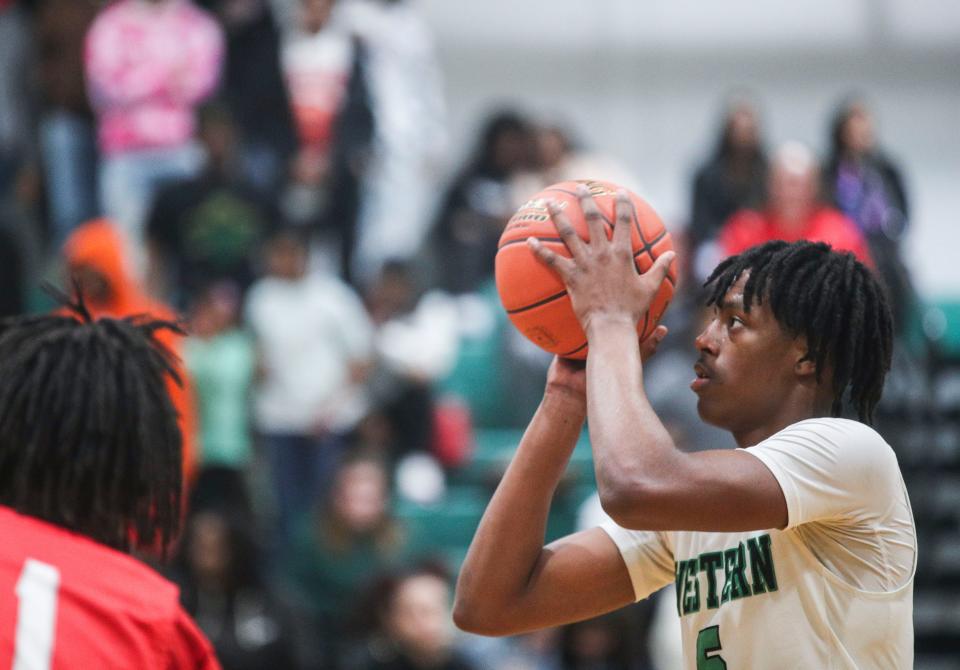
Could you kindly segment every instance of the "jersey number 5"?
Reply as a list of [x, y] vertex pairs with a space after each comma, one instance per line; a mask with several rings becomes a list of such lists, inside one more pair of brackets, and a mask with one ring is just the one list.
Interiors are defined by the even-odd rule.
[[697, 670], [725, 670], [727, 666], [726, 662], [718, 655], [709, 656], [707, 655], [722, 649], [719, 636], [719, 626], [712, 626], [703, 629], [698, 633], [697, 642], [696, 664]]
[[12, 670], [49, 670], [53, 651], [60, 573], [56, 567], [43, 562], [28, 558], [25, 562], [15, 588], [18, 604], [14, 657]]

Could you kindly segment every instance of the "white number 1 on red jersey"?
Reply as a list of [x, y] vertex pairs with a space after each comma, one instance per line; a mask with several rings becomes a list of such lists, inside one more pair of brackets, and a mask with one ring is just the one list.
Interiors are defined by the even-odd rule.
[[15, 590], [18, 600], [18, 608], [14, 657], [12, 670], [49, 670], [53, 651], [60, 572], [56, 567], [27, 557], [16, 585]]

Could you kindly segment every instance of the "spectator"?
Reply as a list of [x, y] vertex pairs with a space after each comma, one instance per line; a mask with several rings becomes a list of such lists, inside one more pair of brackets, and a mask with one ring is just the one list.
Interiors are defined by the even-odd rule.
[[296, 149], [297, 141], [288, 95], [280, 63], [280, 37], [269, 2], [265, 0], [199, 0], [199, 4], [215, 14], [224, 28], [226, 37], [226, 58], [221, 96], [239, 130], [240, 160], [243, 175], [263, 196], [270, 196], [280, 187], [290, 158]]
[[404, 529], [390, 514], [388, 473], [380, 461], [361, 455], [352, 457], [342, 463], [332, 483], [314, 514], [303, 516], [298, 524], [293, 545], [286, 555], [284, 573], [291, 586], [303, 595], [320, 623], [325, 642], [324, 658], [330, 666], [341, 653], [346, 618], [353, 609], [357, 598], [375, 576], [403, 563], [408, 558], [412, 544]]
[[103, 161], [100, 176], [101, 206], [124, 231], [134, 252], [135, 270], [142, 273], [144, 260], [142, 250], [144, 220], [154, 194], [162, 181], [195, 175], [202, 166], [202, 154], [193, 142], [195, 129], [194, 108], [213, 91], [218, 82], [223, 51], [223, 34], [213, 18], [187, 0], [119, 0], [100, 11], [87, 35], [85, 66], [91, 101], [98, 118], [98, 139]]
[[724, 116], [720, 134], [712, 156], [697, 171], [693, 181], [691, 214], [687, 235], [690, 254], [695, 255], [700, 245], [713, 238], [730, 217], [739, 210], [760, 208], [764, 202], [767, 179], [767, 160], [761, 137], [759, 114], [755, 105], [746, 98], [740, 98], [730, 104]]
[[865, 105], [859, 99], [844, 102], [836, 112], [831, 128], [831, 151], [824, 173], [824, 182], [829, 199], [869, 237], [882, 235], [894, 240], [900, 240], [908, 221], [909, 213], [907, 196], [901, 172], [894, 163], [876, 144], [873, 119]]
[[352, 256], [356, 245], [356, 227], [360, 204], [360, 182], [367, 163], [373, 124], [371, 105], [365, 72], [366, 46], [349, 28], [335, 9], [337, 0], [301, 0], [299, 23], [285, 41], [282, 61], [300, 139], [300, 149], [292, 164], [292, 187], [287, 195], [286, 201], [290, 218], [302, 224], [325, 225], [335, 233], [340, 251], [340, 267], [345, 280], [350, 278]]
[[335, 20], [334, 10], [337, 0], [301, 0], [298, 26], [284, 41], [282, 55], [282, 65], [288, 88], [301, 148], [312, 155], [319, 164], [328, 165], [336, 115], [343, 101], [354, 55], [351, 36], [341, 23]]
[[822, 203], [819, 197], [819, 179], [816, 161], [811, 152], [800, 143], [786, 143], [775, 154], [769, 177], [769, 199], [764, 211], [744, 210], [734, 215], [718, 234], [719, 250], [723, 257], [740, 253], [752, 246], [776, 239], [789, 241], [806, 240], [828, 243], [836, 249], [854, 252], [859, 260], [871, 265], [872, 261], [864, 239], [857, 226], [837, 210]]
[[455, 293], [476, 291], [484, 281], [492, 277], [497, 244], [514, 207], [511, 195], [511, 179], [520, 171], [530, 167], [533, 154], [533, 138], [531, 126], [524, 118], [511, 111], [503, 111], [492, 116], [485, 125], [475, 154], [450, 187], [443, 201], [434, 227], [432, 244], [437, 268], [437, 283], [440, 288]]
[[562, 630], [560, 643], [563, 666], [566, 670], [625, 670], [639, 666], [638, 651], [634, 639], [639, 633], [632, 624], [630, 615], [637, 610], [634, 608], [616, 611], [600, 617], [567, 625]]
[[278, 502], [280, 543], [289, 539], [293, 521], [306, 512], [327, 483], [345, 447], [346, 438], [368, 410], [363, 385], [371, 357], [371, 324], [360, 300], [349, 287], [333, 276], [307, 273], [307, 247], [301, 236], [289, 230], [280, 230], [269, 240], [265, 253], [267, 276], [257, 281], [249, 290], [246, 306], [247, 319], [259, 345], [261, 374], [254, 395], [255, 420], [270, 465], [273, 488]]
[[251, 537], [245, 518], [237, 518], [224, 510], [204, 509], [194, 514], [188, 522], [173, 577], [181, 589], [181, 603], [212, 643], [223, 670], [293, 670], [298, 667], [294, 632], [296, 628], [292, 613], [270, 587], [264, 575], [259, 549]]
[[39, 143], [45, 179], [48, 216], [53, 249], [58, 249], [73, 228], [98, 214], [96, 174], [97, 154], [93, 117], [84, 83], [83, 59], [84, 39], [101, 3], [91, 0], [42, 0], [39, 4], [35, 22], [35, 37], [39, 59], [39, 78], [42, 109], [39, 127]]
[[414, 2], [406, 0], [359, 0], [345, 5], [347, 20], [368, 47], [367, 74], [374, 126], [369, 167], [363, 180], [358, 233], [358, 251], [353, 263], [353, 273], [364, 286], [374, 279], [382, 264], [390, 258], [409, 259], [420, 250], [427, 232], [447, 145], [446, 114], [440, 70], [432, 33]]
[[535, 154], [533, 170], [521, 173], [513, 180], [513, 204], [518, 207], [535, 193], [550, 185], [561, 181], [579, 179], [590, 179], [608, 181], [618, 184], [637, 192], [641, 191], [638, 178], [614, 158], [603, 153], [588, 150], [579, 145], [561, 125], [542, 125], [535, 130]]
[[200, 138], [207, 157], [205, 169], [197, 176], [171, 182], [159, 190], [148, 219], [147, 230], [151, 253], [150, 277], [156, 287], [166, 287], [178, 303], [212, 281], [228, 280], [245, 292], [255, 278], [256, 253], [279, 217], [276, 203], [261, 194], [243, 174], [233, 122], [228, 111], [220, 106], [208, 106], [200, 114]]
[[391, 456], [397, 458], [414, 451], [427, 451], [431, 448], [434, 411], [434, 384], [450, 372], [455, 362], [458, 343], [458, 313], [456, 304], [447, 296], [436, 290], [421, 295], [411, 264], [401, 261], [388, 261], [367, 293], [367, 306], [376, 329], [374, 340], [378, 363], [371, 384], [377, 409], [387, 418], [392, 438]]
[[367, 643], [363, 657], [353, 661], [350, 666], [368, 670], [471, 670], [476, 667], [457, 646], [452, 625], [452, 595], [447, 576], [436, 568], [425, 566], [385, 579], [378, 589], [377, 630]]
[[850, 100], [841, 105], [834, 118], [831, 129], [831, 151], [824, 174], [824, 187], [830, 201], [854, 222], [865, 236], [872, 256], [888, 290], [896, 326], [902, 330], [915, 294], [909, 274], [902, 260], [900, 247], [909, 219], [909, 204], [903, 178], [896, 164], [877, 146], [872, 116], [862, 101]]
[[[131, 271], [122, 235], [108, 220], [101, 219], [83, 223], [70, 234], [63, 248], [69, 276], [82, 294], [90, 312], [94, 317], [107, 316], [116, 318], [144, 314], [160, 319], [175, 321], [175, 317], [169, 308], [150, 299], [145, 293]], [[195, 412], [190, 381], [181, 365], [176, 365], [181, 384], [167, 378], [167, 386], [179, 418], [179, 427], [181, 432], [185, 482], [192, 482], [196, 467], [195, 430]], [[169, 331], [160, 331], [155, 335], [159, 341], [176, 353], [180, 351], [181, 337]]]
[[213, 284], [199, 293], [193, 304], [190, 315], [190, 336], [184, 341], [183, 358], [194, 384], [200, 431], [195, 441], [199, 446], [199, 461], [203, 472], [217, 471], [216, 477], [225, 491], [237, 491], [245, 499], [245, 476], [252, 457], [249, 407], [255, 364], [255, 351], [252, 338], [237, 326], [239, 307], [239, 291], [229, 283]]

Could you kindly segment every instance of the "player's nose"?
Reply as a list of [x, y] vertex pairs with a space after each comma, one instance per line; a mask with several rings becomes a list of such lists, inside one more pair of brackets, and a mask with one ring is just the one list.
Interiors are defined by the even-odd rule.
[[698, 351], [715, 356], [717, 353], [718, 344], [719, 340], [715, 326], [718, 322], [717, 319], [711, 319], [694, 341], [695, 347]]

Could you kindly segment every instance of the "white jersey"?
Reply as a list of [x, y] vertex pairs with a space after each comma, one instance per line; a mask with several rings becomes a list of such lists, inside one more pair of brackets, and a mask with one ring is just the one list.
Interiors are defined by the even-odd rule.
[[913, 666], [912, 592], [917, 550], [915, 528], [905, 486], [893, 450], [874, 430], [858, 422], [841, 419], [809, 419], [790, 426], [746, 451], [762, 461], [779, 482], [788, 506], [787, 528], [736, 533], [631, 531], [609, 523], [602, 526], [618, 546], [629, 571], [638, 601], [672, 581], [676, 583], [676, 606], [681, 622], [685, 670], [760, 669], [901, 669]]

